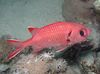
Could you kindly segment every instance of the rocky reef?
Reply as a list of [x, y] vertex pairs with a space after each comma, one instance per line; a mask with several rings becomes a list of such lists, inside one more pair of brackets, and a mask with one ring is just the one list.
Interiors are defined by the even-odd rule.
[[[2, 62], [0, 66], [0, 74], [99, 74], [100, 66], [99, 68], [100, 62], [99, 53], [100, 55], [99, 51], [90, 50], [93, 49], [93, 44], [89, 41], [84, 41], [86, 42], [79, 43], [71, 46], [65, 49], [65, 51], [57, 53], [56, 52], [53, 48], [51, 49], [49, 49], [47, 48], [42, 51], [37, 55], [33, 54], [32, 52], [32, 48], [30, 47], [25, 48], [29, 51], [24, 51], [16, 57], [10, 61], [8, 62]], [[4, 46], [3, 48], [5, 48]]]

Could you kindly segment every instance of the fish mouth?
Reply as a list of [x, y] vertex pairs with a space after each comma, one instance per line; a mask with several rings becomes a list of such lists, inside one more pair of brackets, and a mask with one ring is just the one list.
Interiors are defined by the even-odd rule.
[[91, 34], [92, 30], [89, 28], [87, 28], [87, 35], [89, 36]]

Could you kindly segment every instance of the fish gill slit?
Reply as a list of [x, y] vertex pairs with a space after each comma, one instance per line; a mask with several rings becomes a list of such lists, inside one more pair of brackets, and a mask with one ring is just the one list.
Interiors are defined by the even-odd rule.
[[69, 38], [72, 32], [71, 30], [68, 34], [68, 37], [67, 42], [70, 42], [70, 39]]
[[71, 30], [68, 34], [68, 37], [71, 35], [72, 31]]

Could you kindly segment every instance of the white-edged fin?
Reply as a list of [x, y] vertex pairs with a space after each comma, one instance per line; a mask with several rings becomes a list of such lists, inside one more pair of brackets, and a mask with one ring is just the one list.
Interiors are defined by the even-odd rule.
[[8, 39], [7, 42], [11, 44], [16, 46], [20, 44], [22, 42], [20, 40]]
[[36, 33], [39, 29], [40, 28], [35, 28], [31, 26], [30, 27], [29, 25], [28, 30], [32, 35], [32, 36], [36, 34]]

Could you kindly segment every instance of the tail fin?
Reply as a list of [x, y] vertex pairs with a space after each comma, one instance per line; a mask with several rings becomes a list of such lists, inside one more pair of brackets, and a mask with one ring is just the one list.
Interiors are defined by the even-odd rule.
[[15, 46], [19, 46], [21, 42], [20, 40], [9, 39], [6, 41], [10, 44]]
[[6, 59], [6, 61], [7, 61], [13, 58], [17, 55], [23, 50], [22, 47], [17, 47], [19, 48], [15, 48], [17, 49], [15, 50], [8, 55]]
[[[16, 46], [16, 49], [13, 52], [10, 53], [6, 59], [6, 61], [10, 60], [11, 59], [13, 58], [17, 55], [26, 47], [32, 44], [31, 43], [32, 43], [32, 40], [31, 39], [28, 39], [28, 40], [22, 42], [18, 40], [8, 40], [9, 43], [14, 44]], [[17, 46], [16, 45], [17, 45]]]
[[5, 61], [7, 61], [13, 58], [23, 50], [22, 47], [23, 49], [22, 42], [20, 40], [16, 40], [11, 39], [7, 40], [8, 43], [13, 45], [16, 46], [16, 49], [8, 55]]

